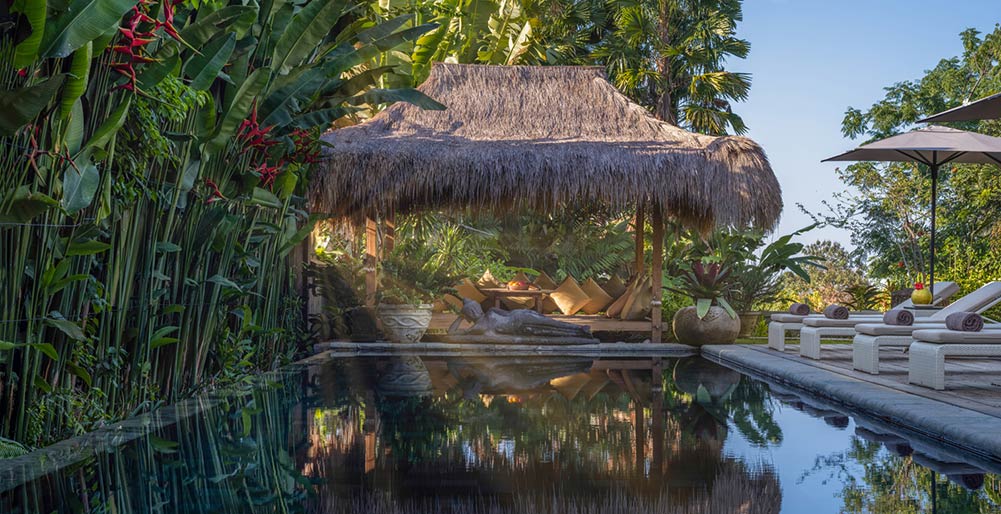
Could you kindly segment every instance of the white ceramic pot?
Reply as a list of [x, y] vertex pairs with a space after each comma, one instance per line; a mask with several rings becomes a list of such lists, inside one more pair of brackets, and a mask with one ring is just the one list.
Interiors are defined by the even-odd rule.
[[410, 305], [379, 304], [377, 314], [382, 326], [382, 330], [390, 341], [397, 343], [414, 343], [420, 340], [428, 329], [432, 316], [432, 304]]

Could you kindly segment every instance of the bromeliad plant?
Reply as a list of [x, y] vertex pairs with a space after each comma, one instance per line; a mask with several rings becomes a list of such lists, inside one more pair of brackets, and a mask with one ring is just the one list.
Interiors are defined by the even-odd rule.
[[698, 260], [692, 262], [674, 281], [673, 285], [665, 288], [671, 291], [692, 298], [696, 303], [696, 312], [699, 319], [703, 319], [710, 311], [711, 306], [718, 305], [734, 320], [737, 316], [736, 312], [731, 306], [727, 299], [733, 288], [732, 271], [730, 266], [716, 262], [705, 262]]

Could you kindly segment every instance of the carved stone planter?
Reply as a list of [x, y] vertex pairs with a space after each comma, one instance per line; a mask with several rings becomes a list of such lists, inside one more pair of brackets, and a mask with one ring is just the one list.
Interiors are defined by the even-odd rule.
[[741, 328], [740, 318], [732, 318], [722, 307], [712, 306], [704, 318], [698, 319], [696, 307], [692, 306], [680, 309], [673, 318], [673, 329], [676, 337], [680, 343], [695, 346], [710, 344], [723, 344], [732, 343], [736, 338]]
[[415, 305], [380, 304], [377, 311], [379, 319], [382, 325], [382, 330], [390, 341], [397, 343], [414, 343], [420, 340], [429, 327], [432, 315], [432, 305], [427, 304]]
[[391, 359], [390, 363], [378, 381], [377, 388], [380, 393], [387, 396], [402, 397], [421, 397], [430, 395], [433, 389], [430, 374], [420, 357], [416, 356], [398, 356]]
[[761, 311], [750, 311], [748, 312], [739, 312], [738, 314], [741, 324], [741, 328], [738, 337], [741, 338], [747, 338], [752, 336], [754, 331], [757, 326], [762, 315]]

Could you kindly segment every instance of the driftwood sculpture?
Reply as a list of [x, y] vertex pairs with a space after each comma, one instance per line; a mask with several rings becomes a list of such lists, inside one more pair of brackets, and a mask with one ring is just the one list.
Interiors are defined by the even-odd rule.
[[[589, 327], [576, 325], [549, 318], [532, 310], [520, 309], [509, 311], [492, 308], [485, 312], [477, 302], [464, 297], [463, 307], [459, 315], [449, 328], [445, 338], [446, 342], [463, 343], [550, 345], [569, 345], [594, 344], [598, 342], [591, 333]], [[463, 320], [470, 322], [472, 326], [466, 329], [459, 328]]]

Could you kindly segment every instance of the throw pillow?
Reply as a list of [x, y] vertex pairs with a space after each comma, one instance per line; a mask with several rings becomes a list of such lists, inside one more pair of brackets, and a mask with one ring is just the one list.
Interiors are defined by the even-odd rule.
[[589, 296], [590, 301], [580, 310], [586, 314], [593, 315], [606, 309], [612, 303], [614, 299], [608, 294], [590, 277], [581, 285], [581, 289]]
[[563, 314], [568, 315], [573, 315], [580, 311], [590, 300], [590, 297], [582, 290], [577, 282], [572, 276], [568, 276], [552, 294], [552, 298]]

